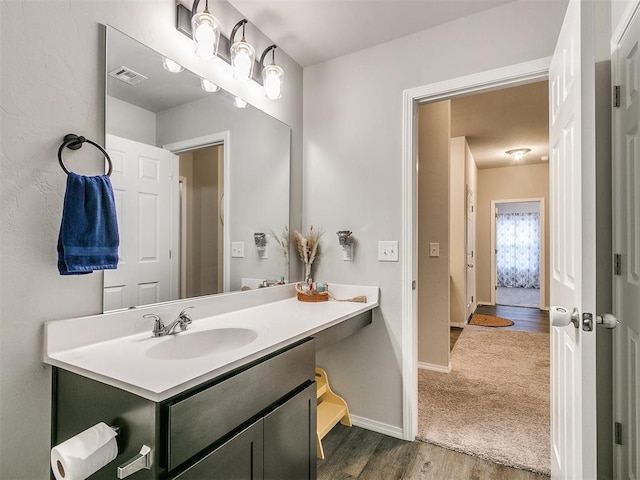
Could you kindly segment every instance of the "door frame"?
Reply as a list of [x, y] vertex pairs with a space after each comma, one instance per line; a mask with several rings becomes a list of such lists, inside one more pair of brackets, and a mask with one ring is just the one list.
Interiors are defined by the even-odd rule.
[[403, 91], [402, 158], [402, 232], [400, 252], [401, 273], [402, 349], [403, 419], [402, 435], [405, 440], [414, 440], [418, 430], [418, 390], [417, 385], [418, 369], [417, 348], [418, 330], [416, 282], [418, 270], [417, 259], [417, 139], [416, 131], [418, 104], [449, 99], [458, 96], [525, 84], [548, 79], [551, 57], [548, 57], [417, 87]]
[[495, 211], [498, 204], [534, 202], [539, 203], [540, 215], [540, 237], [539, 241], [540, 249], [540, 262], [539, 275], [540, 277], [539, 310], [549, 310], [545, 304], [546, 288], [546, 250], [545, 207], [545, 200], [542, 196], [538, 198], [510, 199], [506, 200], [491, 200], [491, 248], [490, 252], [491, 256], [491, 304], [496, 305], [497, 267], [496, 260], [496, 222]]
[[[162, 148], [166, 149], [176, 154], [217, 145], [223, 145], [224, 181], [225, 187], [230, 185], [231, 178], [230, 175], [230, 152], [231, 148], [230, 137], [230, 131], [227, 130], [164, 145]], [[223, 268], [224, 282], [224, 291], [229, 292], [231, 280], [230, 273], [230, 254], [224, 254]], [[231, 196], [227, 187], [225, 190], [223, 209], [223, 218], [230, 218], [230, 210]], [[225, 228], [224, 233], [223, 252], [231, 252], [231, 235], [230, 228]]]

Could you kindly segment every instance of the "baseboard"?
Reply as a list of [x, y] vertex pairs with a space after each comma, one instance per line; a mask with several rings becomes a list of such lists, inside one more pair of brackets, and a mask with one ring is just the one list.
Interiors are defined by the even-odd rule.
[[463, 328], [465, 327], [466, 323], [467, 322], [450, 322], [450, 327]]
[[350, 417], [353, 425], [396, 438], [400, 439], [404, 439], [403, 432], [402, 428], [394, 426], [373, 420], [355, 415], [351, 414]]
[[478, 301], [477, 306], [494, 306], [494, 304], [490, 302], [479, 302]]
[[418, 368], [421, 369], [429, 370], [434, 371], [445, 373], [450, 373], [452, 368], [450, 363], [446, 367], [439, 365], [432, 364], [424, 362], [418, 362]]

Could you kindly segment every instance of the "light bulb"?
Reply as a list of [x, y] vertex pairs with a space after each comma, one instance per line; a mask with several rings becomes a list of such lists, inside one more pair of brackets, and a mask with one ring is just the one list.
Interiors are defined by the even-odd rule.
[[264, 92], [266, 97], [272, 100], [276, 100], [281, 98], [281, 92], [284, 72], [282, 68], [277, 65], [272, 64], [264, 68], [263, 73], [263, 78]]
[[163, 58], [163, 67], [168, 71], [172, 73], [178, 73], [183, 71], [184, 67], [176, 62], [168, 58], [164, 57]]
[[218, 20], [207, 11], [194, 15], [192, 19], [192, 29], [196, 55], [205, 59], [211, 59], [216, 56], [219, 42], [220, 30], [220, 26]]
[[220, 88], [219, 86], [210, 81], [206, 79], [202, 78], [201, 81], [201, 87], [204, 91], [212, 93], [217, 92]]
[[235, 54], [234, 61], [234, 77], [238, 80], [244, 81], [249, 80], [251, 70], [252, 66], [252, 62], [249, 54], [245, 51], [242, 50]]
[[248, 104], [247, 103], [246, 101], [241, 98], [236, 96], [234, 100], [234, 105], [238, 108], [246, 108]]

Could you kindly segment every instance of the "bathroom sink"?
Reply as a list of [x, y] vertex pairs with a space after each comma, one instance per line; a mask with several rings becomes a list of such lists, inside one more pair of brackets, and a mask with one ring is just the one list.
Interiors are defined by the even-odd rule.
[[217, 328], [192, 332], [188, 331], [166, 336], [159, 339], [159, 343], [147, 349], [145, 355], [150, 358], [158, 360], [176, 360], [191, 359], [210, 355], [223, 353], [243, 347], [253, 342], [258, 336], [258, 332], [252, 329], [246, 328], [231, 327], [229, 328]]

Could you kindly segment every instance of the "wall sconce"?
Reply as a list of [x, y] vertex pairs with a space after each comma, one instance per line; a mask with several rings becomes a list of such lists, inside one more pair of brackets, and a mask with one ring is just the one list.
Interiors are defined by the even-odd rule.
[[522, 161], [526, 154], [527, 154], [532, 150], [528, 148], [520, 148], [516, 149], [513, 149], [505, 152], [510, 155], [511, 155], [514, 160], [517, 161]]
[[267, 235], [264, 233], [254, 233], [254, 238], [255, 244], [257, 248], [259, 258], [264, 259], [268, 258], [267, 255]]
[[[275, 53], [276, 45], [271, 45], [265, 49], [261, 56], [259, 64], [262, 68], [262, 77], [264, 93], [267, 98], [274, 100], [281, 98], [281, 93], [284, 74], [284, 70], [275, 63]], [[266, 56], [271, 50], [272, 54], [272, 62], [270, 65], [264, 66], [264, 60]]]
[[337, 231], [339, 242], [343, 252], [343, 261], [353, 261], [353, 241], [352, 232], [347, 230]]
[[192, 36], [194, 43], [196, 56], [206, 59], [212, 59], [217, 55], [220, 38], [220, 24], [216, 18], [209, 11], [208, 4], [208, 0], [205, 0], [205, 8], [203, 12], [197, 14], [197, 10], [200, 0], [195, 0], [192, 7], [191, 26]]
[[[233, 68], [233, 74], [234, 78], [240, 81], [247, 81], [251, 79], [255, 60], [255, 50], [250, 44], [246, 42], [245, 35], [245, 27], [247, 20], [243, 19], [234, 26], [231, 34], [230, 41], [232, 44], [230, 48], [230, 54], [231, 64]], [[235, 36], [240, 26], [242, 29], [242, 37], [240, 41], [235, 42]]]

